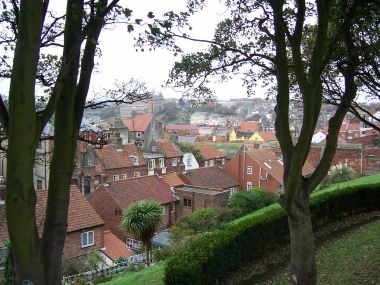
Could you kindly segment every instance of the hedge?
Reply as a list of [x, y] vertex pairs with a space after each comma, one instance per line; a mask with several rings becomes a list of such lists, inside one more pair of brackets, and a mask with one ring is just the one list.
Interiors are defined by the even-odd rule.
[[[276, 203], [229, 223], [224, 229], [199, 235], [191, 240], [180, 253], [169, 259], [165, 271], [165, 285], [190, 285], [216, 284], [218, 280], [225, 280], [231, 273], [235, 271], [243, 264], [259, 259], [265, 253], [289, 242], [289, 234], [287, 216], [285, 212], [278, 203]], [[339, 184], [312, 194], [310, 203], [313, 225], [317, 226], [321, 224], [342, 218], [353, 213], [376, 210], [380, 208], [380, 175], [376, 175], [369, 178], [363, 178]]]

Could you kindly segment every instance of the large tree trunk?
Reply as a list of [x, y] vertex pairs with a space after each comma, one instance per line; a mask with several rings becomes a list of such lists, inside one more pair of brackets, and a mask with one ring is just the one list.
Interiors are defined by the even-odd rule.
[[288, 211], [288, 219], [291, 243], [291, 278], [292, 284], [309, 285], [317, 284], [317, 276], [315, 256], [315, 246], [310, 212], [308, 195], [306, 190], [300, 188], [299, 194], [296, 198], [292, 206]]
[[7, 168], [7, 193], [6, 210], [9, 236], [15, 262], [18, 285], [27, 280], [37, 284], [44, 284], [43, 260], [41, 254], [41, 247], [38, 235], [35, 213], [36, 196], [33, 184], [33, 169], [36, 147], [39, 136], [36, 119], [34, 94], [35, 84], [35, 76], [37, 67], [42, 23], [42, 1], [30, 0], [21, 2], [18, 25], [19, 31], [16, 44], [9, 95], [9, 120]]

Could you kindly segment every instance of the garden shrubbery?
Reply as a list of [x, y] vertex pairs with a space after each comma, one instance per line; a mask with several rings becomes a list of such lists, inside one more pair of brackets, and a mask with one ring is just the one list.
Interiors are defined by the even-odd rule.
[[235, 193], [229, 200], [226, 207], [232, 210], [232, 213], [235, 219], [249, 214], [264, 207], [268, 206], [273, 203], [273, 199], [269, 193], [265, 192], [261, 189], [253, 189], [247, 191]]
[[[219, 280], [224, 280], [232, 272], [236, 270], [243, 264], [259, 258], [265, 253], [289, 242], [289, 236], [287, 218], [286, 214], [280, 205], [276, 203], [229, 223], [222, 229], [202, 234], [190, 240], [182, 250], [168, 261], [165, 271], [165, 284], [171, 285], [180, 284], [186, 285], [209, 284], [214, 284]], [[311, 198], [310, 206], [314, 225], [316, 225], [341, 218], [352, 213], [380, 209], [380, 174], [374, 177], [372, 184], [368, 178], [363, 178], [364, 183], [357, 182], [351, 183], [343, 183], [315, 193]]]

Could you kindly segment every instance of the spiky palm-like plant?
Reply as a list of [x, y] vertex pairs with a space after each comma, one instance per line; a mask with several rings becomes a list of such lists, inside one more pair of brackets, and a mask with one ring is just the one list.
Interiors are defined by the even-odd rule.
[[142, 200], [132, 204], [123, 212], [122, 219], [120, 224], [120, 228], [125, 231], [134, 236], [138, 239], [142, 241], [146, 248], [146, 252], [147, 266], [150, 266], [150, 251], [152, 243], [152, 239], [157, 226], [161, 223], [162, 219], [162, 210], [161, 205], [154, 201], [150, 200]]

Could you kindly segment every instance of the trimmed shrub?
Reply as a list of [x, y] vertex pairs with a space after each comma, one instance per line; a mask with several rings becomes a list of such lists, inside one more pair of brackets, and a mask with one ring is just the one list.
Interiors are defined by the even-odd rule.
[[[202, 234], [190, 240], [180, 253], [169, 259], [165, 271], [165, 285], [188, 285], [215, 284], [221, 280], [225, 280], [231, 272], [235, 271], [243, 264], [261, 258], [265, 253], [289, 242], [289, 234], [287, 216], [285, 212], [278, 203], [276, 203], [227, 224], [224, 229]], [[372, 183], [368, 178], [361, 180], [340, 184], [315, 193], [311, 196], [310, 206], [314, 225], [316, 225], [338, 219], [356, 212], [370, 211], [380, 209], [380, 175], [375, 175]]]
[[227, 208], [231, 209], [233, 214], [235, 218], [241, 217], [249, 214], [264, 207], [268, 206], [273, 203], [273, 200], [268, 192], [265, 192], [261, 189], [253, 189], [247, 191], [235, 193], [229, 200], [226, 206]]
[[327, 176], [324, 178], [319, 187], [319, 189], [323, 189], [328, 187], [332, 184], [342, 182], [349, 181], [353, 179], [354, 179], [355, 175], [353, 169], [346, 165], [341, 163], [336, 165], [332, 166]]

